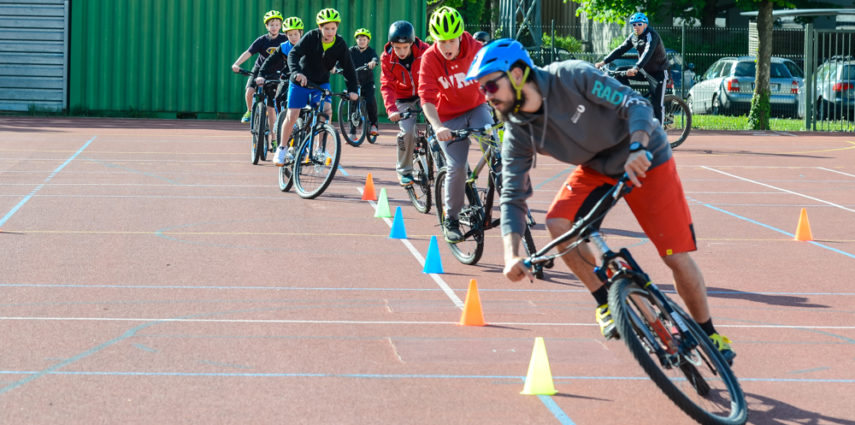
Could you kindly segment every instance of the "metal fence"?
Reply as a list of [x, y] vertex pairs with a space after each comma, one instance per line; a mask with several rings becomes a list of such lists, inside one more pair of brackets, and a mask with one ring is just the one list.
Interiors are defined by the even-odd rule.
[[[773, 104], [771, 128], [779, 130], [794, 130], [855, 131], [855, 86], [855, 62], [852, 57], [855, 31], [818, 31], [809, 26], [805, 28], [773, 28], [772, 56], [786, 67], [793, 78], [772, 83], [774, 102], [786, 102], [786, 107], [780, 103]], [[727, 79], [723, 74], [712, 80], [708, 75], [709, 68], [725, 58], [737, 58], [749, 55], [753, 38], [756, 49], [756, 34], [748, 28], [706, 28], [683, 26], [653, 28], [660, 34], [669, 55], [671, 69], [680, 76], [680, 81], [675, 80], [674, 92], [686, 98], [693, 94], [708, 99], [714, 94], [727, 95]], [[543, 26], [530, 31], [523, 30], [519, 38], [527, 47], [537, 65], [573, 58], [594, 62], [600, 60], [628, 37], [632, 30], [627, 26], [585, 23], [577, 26]], [[729, 108], [722, 114], [722, 108], [698, 107], [693, 122], [698, 128], [745, 129], [747, 124], [747, 108]], [[749, 99], [753, 89], [753, 76], [738, 89], [738, 94]], [[553, 45], [531, 38], [532, 33], [540, 33], [558, 41]], [[570, 50], [561, 39], [569, 36], [577, 40]], [[491, 27], [466, 27], [471, 32], [480, 30], [491, 32]], [[834, 77], [828, 62], [833, 60], [839, 65]], [[692, 90], [700, 79], [704, 84]]]

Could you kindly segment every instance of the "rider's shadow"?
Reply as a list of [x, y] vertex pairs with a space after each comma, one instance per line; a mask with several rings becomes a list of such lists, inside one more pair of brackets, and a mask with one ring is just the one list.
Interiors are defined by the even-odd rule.
[[[785, 403], [775, 399], [751, 393], [746, 392], [745, 395], [748, 405], [749, 419], [749, 423], [760, 424], [790, 424], [794, 423], [803, 424], [818, 424], [822, 423], [846, 425], [855, 425], [855, 420], [851, 419], [837, 418], [824, 415], [818, 412], [805, 410], [790, 404]], [[816, 383], [820, 388], [824, 388], [824, 384]]]
[[[712, 297], [730, 299], [741, 299], [754, 302], [778, 306], [809, 308], [829, 308], [828, 305], [809, 303], [806, 297], [792, 295], [770, 294], [747, 292], [725, 288], [720, 288], [707, 286], [707, 293], [708, 297]], [[674, 286], [669, 284], [659, 284], [660, 289], [667, 291], [676, 292]]]

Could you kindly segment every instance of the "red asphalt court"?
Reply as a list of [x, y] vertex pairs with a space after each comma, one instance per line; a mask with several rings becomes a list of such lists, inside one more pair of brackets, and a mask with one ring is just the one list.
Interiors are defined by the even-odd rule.
[[[248, 127], [234, 122], [2, 117], [0, 127], [0, 423], [5, 424], [654, 424], [685, 424], [691, 422], [649, 380], [621, 342], [604, 342], [594, 322], [594, 300], [561, 263], [548, 272], [546, 281], [511, 283], [503, 279], [499, 230], [491, 231], [482, 261], [476, 267], [459, 264], [441, 241], [439, 251], [445, 274], [421, 273], [431, 235], [440, 235], [435, 216], [418, 214], [394, 176], [395, 128], [385, 127], [376, 145], [344, 146], [340, 172], [324, 195], [312, 201], [278, 191], [276, 169], [268, 162], [250, 165]], [[734, 368], [748, 399], [751, 424], [855, 424], [855, 136], [851, 134], [722, 133], [696, 132], [674, 153], [694, 218], [700, 250], [693, 256], [704, 271], [717, 328], [731, 338], [738, 354]], [[627, 246], [660, 286], [671, 291], [673, 281], [623, 204], [603, 224], [613, 247]], [[538, 223], [570, 168], [541, 155], [531, 178], [536, 191], [529, 204]], [[535, 337], [544, 337], [557, 395], [520, 396]], [[370, 171], [377, 189], [386, 188], [392, 210], [401, 205], [409, 240], [389, 239], [391, 220], [374, 218], [373, 204], [361, 200], [361, 190]], [[487, 327], [457, 327], [469, 279], [477, 279]], [[808, 212], [814, 242], [793, 241], [801, 208]], [[534, 234], [539, 246], [549, 241], [541, 223]]]

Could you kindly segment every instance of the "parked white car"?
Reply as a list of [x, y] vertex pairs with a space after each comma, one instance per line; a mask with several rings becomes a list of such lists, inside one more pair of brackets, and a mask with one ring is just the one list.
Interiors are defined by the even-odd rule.
[[[755, 88], [756, 60], [754, 56], [744, 56], [742, 57], [726, 57], [718, 60], [699, 78], [697, 83], [689, 90], [687, 101], [694, 114], [712, 113], [717, 115], [722, 114], [747, 113], [750, 109], [751, 100]], [[770, 101], [772, 114], [793, 117], [803, 116], [803, 88], [804, 84], [803, 75], [794, 76], [789, 69], [794, 66], [800, 73], [800, 68], [791, 60], [772, 56], [770, 71]]]

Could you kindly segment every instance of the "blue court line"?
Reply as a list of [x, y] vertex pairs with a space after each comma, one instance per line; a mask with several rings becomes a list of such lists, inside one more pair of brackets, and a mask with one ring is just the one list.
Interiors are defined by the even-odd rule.
[[158, 351], [155, 349], [138, 343], [134, 343], [131, 345], [141, 350], [153, 353]]
[[76, 152], [58, 167], [39, 185], [26, 196], [5, 215], [0, 221], [0, 226], [4, 225], [18, 210], [22, 207], [58, 173], [89, 146], [93, 142], [97, 136], [94, 136], [88, 141]]
[[[688, 197], [686, 198], [698, 204], [714, 210], [748, 222], [765, 228], [789, 236], [787, 237], [795, 238], [794, 234], [746, 217], [740, 215], [697, 200]], [[849, 253], [823, 244], [815, 241], [806, 241], [809, 243], [814, 245], [848, 257], [855, 259], [855, 254]]]
[[338, 170], [342, 173], [343, 176], [348, 177], [351, 175], [339, 164], [338, 166]]
[[[366, 287], [294, 287], [272, 286], [244, 286], [190, 285], [138, 285], [131, 284], [127, 285], [117, 284], [47, 284], [25, 283], [0, 283], [0, 287], [49, 288], [77, 288], [110, 289], [120, 288], [125, 289], [150, 289], [211, 290], [242, 290], [281, 291], [340, 291], [345, 292], [354, 291], [359, 292], [363, 291], [386, 292], [431, 292], [442, 291], [437, 288], [388, 288]], [[708, 294], [737, 295], [765, 295], [788, 296], [855, 296], [855, 292], [750, 292], [734, 290], [709, 290]], [[479, 288], [479, 292], [513, 293], [517, 292], [552, 293], [588, 293], [588, 289], [511, 289]], [[677, 293], [673, 290], [662, 290], [668, 293]], [[456, 289], [464, 292], [467, 288], [457, 288]]]
[[570, 172], [575, 168], [573, 167], [569, 167], [554, 176], [553, 176], [534, 186], [533, 190], [537, 190], [554, 180], [555, 180], [564, 175]]

